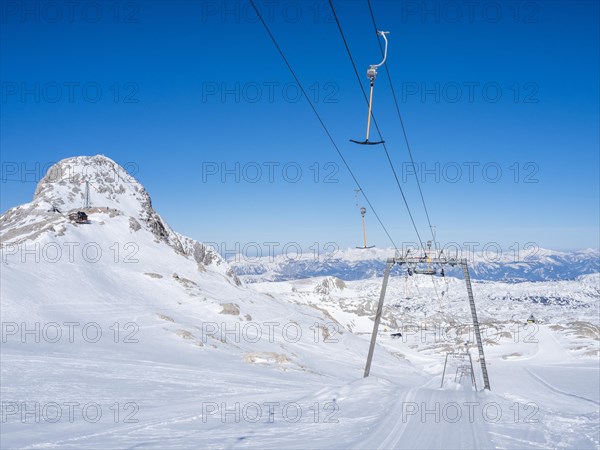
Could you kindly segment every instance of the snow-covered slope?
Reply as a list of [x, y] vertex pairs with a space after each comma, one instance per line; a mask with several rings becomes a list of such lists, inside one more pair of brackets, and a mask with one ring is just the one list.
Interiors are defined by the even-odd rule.
[[[308, 252], [301, 255], [281, 256], [246, 257], [242, 254], [231, 258], [230, 263], [240, 278], [250, 283], [264, 281], [280, 281], [325, 276], [331, 276], [350, 281], [382, 276], [387, 258], [394, 256], [394, 249], [381, 249], [375, 248], [366, 250], [354, 249], [347, 249], [328, 254], [316, 254]], [[574, 279], [581, 275], [600, 272], [600, 250], [590, 249], [573, 252], [561, 252], [537, 248], [532, 246], [517, 253], [513, 249], [502, 252], [487, 251], [482, 253], [480, 245], [479, 250], [455, 252], [451, 255], [467, 258], [471, 267], [472, 277], [479, 280], [516, 282], [529, 281], [561, 280]], [[460, 268], [449, 268], [447, 273], [451, 276], [461, 277]]]
[[[510, 283], [496, 282], [473, 282], [473, 289], [480, 322], [489, 328], [488, 332], [498, 334], [502, 331], [516, 331], [532, 314], [539, 324], [551, 324], [566, 328], [572, 325], [576, 329], [584, 322], [589, 323], [594, 327], [600, 324], [599, 310], [600, 300], [600, 274], [580, 276], [577, 280], [565, 281]], [[391, 332], [408, 330], [416, 324], [431, 323], [444, 324], [463, 333], [454, 340], [457, 345], [470, 337], [471, 319], [464, 280], [449, 277], [443, 278], [424, 275], [415, 275], [411, 277], [392, 276], [388, 284], [381, 325]], [[375, 314], [381, 288], [382, 278], [353, 281], [345, 281], [332, 277], [324, 277], [282, 282], [255, 283], [251, 285], [255, 290], [286, 298], [293, 302], [310, 305], [325, 311], [347, 329], [356, 334], [372, 333], [372, 319]], [[582, 354], [588, 352], [588, 356], [600, 356], [596, 350], [597, 342], [589, 342], [590, 347], [580, 348]]]
[[[325, 338], [333, 320], [317, 309], [279, 299], [243, 287], [226, 262], [209, 248], [173, 231], [152, 208], [150, 198], [144, 188], [107, 157], [74, 157], [60, 162], [39, 182], [33, 202], [11, 209], [0, 217], [2, 340], [1, 344], [2, 448], [29, 446], [80, 447], [88, 444], [104, 447], [122, 447], [133, 441], [164, 448], [172, 437], [160, 430], [164, 427], [184, 425], [201, 417], [203, 405], [220, 405], [240, 398], [264, 402], [275, 400], [282, 405], [299, 400], [321, 390], [324, 385], [350, 382], [360, 378], [366, 350], [360, 338], [341, 330], [332, 344]], [[88, 211], [89, 223], [79, 225], [68, 220], [68, 212], [80, 210], [83, 202], [82, 173], [95, 185], [90, 193], [92, 206]], [[199, 434], [185, 447], [221, 443], [218, 432], [211, 441]], [[96, 404], [105, 418], [94, 423], [82, 406]], [[49, 422], [44, 406], [59, 404], [62, 419]], [[407, 362], [401, 362], [409, 378], [418, 379], [419, 375]], [[71, 421], [68, 404], [77, 403], [76, 420]], [[26, 416], [27, 408], [39, 408], [39, 415]], [[307, 398], [302, 407], [313, 405], [313, 398]], [[391, 354], [381, 361], [397, 362]], [[325, 356], [335, 347], [336, 358]], [[208, 426], [200, 419], [200, 429]]]
[[[441, 326], [468, 322], [460, 280], [448, 277], [448, 289], [438, 280], [411, 278], [407, 291], [411, 301], [404, 301], [404, 278], [393, 277], [370, 378], [362, 379], [374, 306], [381, 280], [350, 281], [328, 278], [242, 285], [226, 262], [207, 246], [174, 232], [153, 208], [144, 187], [105, 156], [70, 158], [59, 163], [39, 184], [32, 202], [8, 211], [0, 217], [2, 248], [0, 267], [0, 310], [3, 334], [0, 344], [1, 448], [449, 448], [598, 447], [598, 279], [588, 275], [573, 281], [549, 283], [476, 283], [474, 288], [483, 323], [501, 328], [500, 335], [485, 336], [492, 392], [474, 391], [467, 378], [455, 380], [456, 364], [440, 389], [445, 351], [461, 346], [465, 338], [454, 331], [450, 338]], [[84, 199], [84, 175], [91, 182], [89, 224], [69, 222], [67, 213], [81, 209]], [[533, 312], [543, 323], [534, 329], [519, 329], [525, 316]], [[393, 340], [388, 332], [401, 328], [405, 338]], [[445, 292], [443, 301], [435, 301], [435, 289]]]

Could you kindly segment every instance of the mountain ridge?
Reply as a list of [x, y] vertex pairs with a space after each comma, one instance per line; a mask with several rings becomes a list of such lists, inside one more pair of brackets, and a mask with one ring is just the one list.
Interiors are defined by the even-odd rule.
[[[298, 257], [285, 257], [281, 255], [257, 258], [246, 258], [240, 255], [228, 260], [237, 275], [244, 281], [249, 283], [269, 281], [286, 281], [313, 277], [332, 276], [347, 281], [365, 279], [383, 276], [386, 260], [396, 254], [395, 249], [384, 249], [375, 248], [366, 250], [348, 249], [331, 254], [317, 255], [302, 255]], [[591, 274], [600, 272], [600, 249], [587, 249], [571, 252], [562, 252], [538, 248], [533, 248], [518, 255], [507, 252], [479, 254], [475, 252], [456, 255], [460, 257], [467, 257], [472, 277], [477, 280], [515, 282], [538, 281], [572, 280], [581, 275]], [[462, 270], [457, 267], [445, 267], [445, 275], [462, 278]], [[395, 271], [401, 271], [396, 266]]]

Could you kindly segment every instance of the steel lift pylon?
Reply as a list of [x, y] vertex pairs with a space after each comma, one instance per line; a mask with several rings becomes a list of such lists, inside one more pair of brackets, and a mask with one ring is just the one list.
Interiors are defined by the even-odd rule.
[[474, 329], [474, 331], [484, 383], [484, 389], [490, 390], [489, 378], [484, 353], [480, 330], [471, 283], [467, 259], [445, 258], [437, 258], [409, 256], [407, 252], [405, 256], [390, 258], [387, 260], [374, 325], [365, 369], [364, 373], [364, 377], [368, 377], [370, 373], [370, 369], [383, 308], [384, 301], [390, 274], [392, 267], [396, 264], [402, 265], [406, 264], [407, 266], [425, 263], [455, 266], [461, 266], [463, 270]]

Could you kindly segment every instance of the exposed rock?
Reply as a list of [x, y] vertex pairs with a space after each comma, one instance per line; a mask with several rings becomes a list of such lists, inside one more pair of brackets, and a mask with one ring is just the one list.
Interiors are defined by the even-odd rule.
[[140, 230], [141, 229], [141, 225], [140, 224], [135, 218], [131, 217], [129, 219], [129, 226], [131, 230], [135, 232]]
[[327, 277], [320, 283], [314, 288], [314, 292], [322, 294], [327, 295], [335, 291], [340, 291], [346, 288], [344, 281], [336, 277]]
[[163, 276], [157, 273], [144, 273], [144, 275], [150, 276], [152, 278], [159, 279], [163, 278]]
[[235, 315], [239, 315], [240, 313], [240, 309], [238, 305], [233, 303], [226, 303], [220, 305], [224, 308], [223, 309], [220, 313], [221, 314]]
[[281, 364], [288, 363], [291, 361], [287, 355], [279, 353], [273, 352], [254, 352], [250, 353], [247, 353], [244, 358], [245, 362], [249, 363], [260, 364]]
[[181, 284], [185, 287], [195, 286], [199, 285], [195, 282], [186, 278], [182, 277], [180, 277], [177, 273], [173, 273], [172, 277]]
[[186, 330], [182, 329], [178, 329], [177, 331], [176, 329], [176, 334], [181, 337], [185, 339], [195, 339], [195, 336], [190, 332]]
[[237, 286], [241, 286], [242, 284], [241, 280], [238, 278], [233, 269], [234, 268], [230, 268], [226, 271], [226, 275], [232, 279]]

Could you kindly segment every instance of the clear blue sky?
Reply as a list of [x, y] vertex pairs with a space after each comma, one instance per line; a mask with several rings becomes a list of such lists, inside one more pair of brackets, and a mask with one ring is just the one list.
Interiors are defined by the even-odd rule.
[[[149, 191], [155, 207], [176, 230], [204, 241], [233, 243], [298, 242], [305, 246], [334, 242], [341, 247], [361, 245], [360, 215], [355, 205], [355, 185], [303, 97], [299, 99], [291, 76], [248, 2], [195, 1], [83, 2], [71, 8], [63, 2], [26, 2], [27, 12], [21, 2], [2, 2], [1, 23], [1, 211], [31, 200], [38, 175], [22, 173], [70, 156], [104, 154], [129, 167]], [[545, 248], [568, 249], [599, 247], [599, 7], [597, 1], [475, 2], [471, 10], [462, 2], [426, 2], [399, 2], [372, 0], [378, 26], [391, 32], [388, 64], [417, 167], [430, 171], [420, 175], [425, 199], [440, 242], [498, 242], [504, 246], [532, 241]], [[367, 109], [327, 2], [259, 2], [266, 20], [371, 201], [397, 244], [417, 239], [382, 148], [352, 145], [348, 140], [364, 137]], [[399, 124], [384, 69], [376, 80], [374, 111], [423, 239], [430, 236]], [[366, 0], [337, 2], [337, 11], [365, 87], [367, 66], [381, 59]], [[367, 214], [369, 244], [391, 245], [370, 210]], [[232, 170], [222, 182], [222, 168]]]

